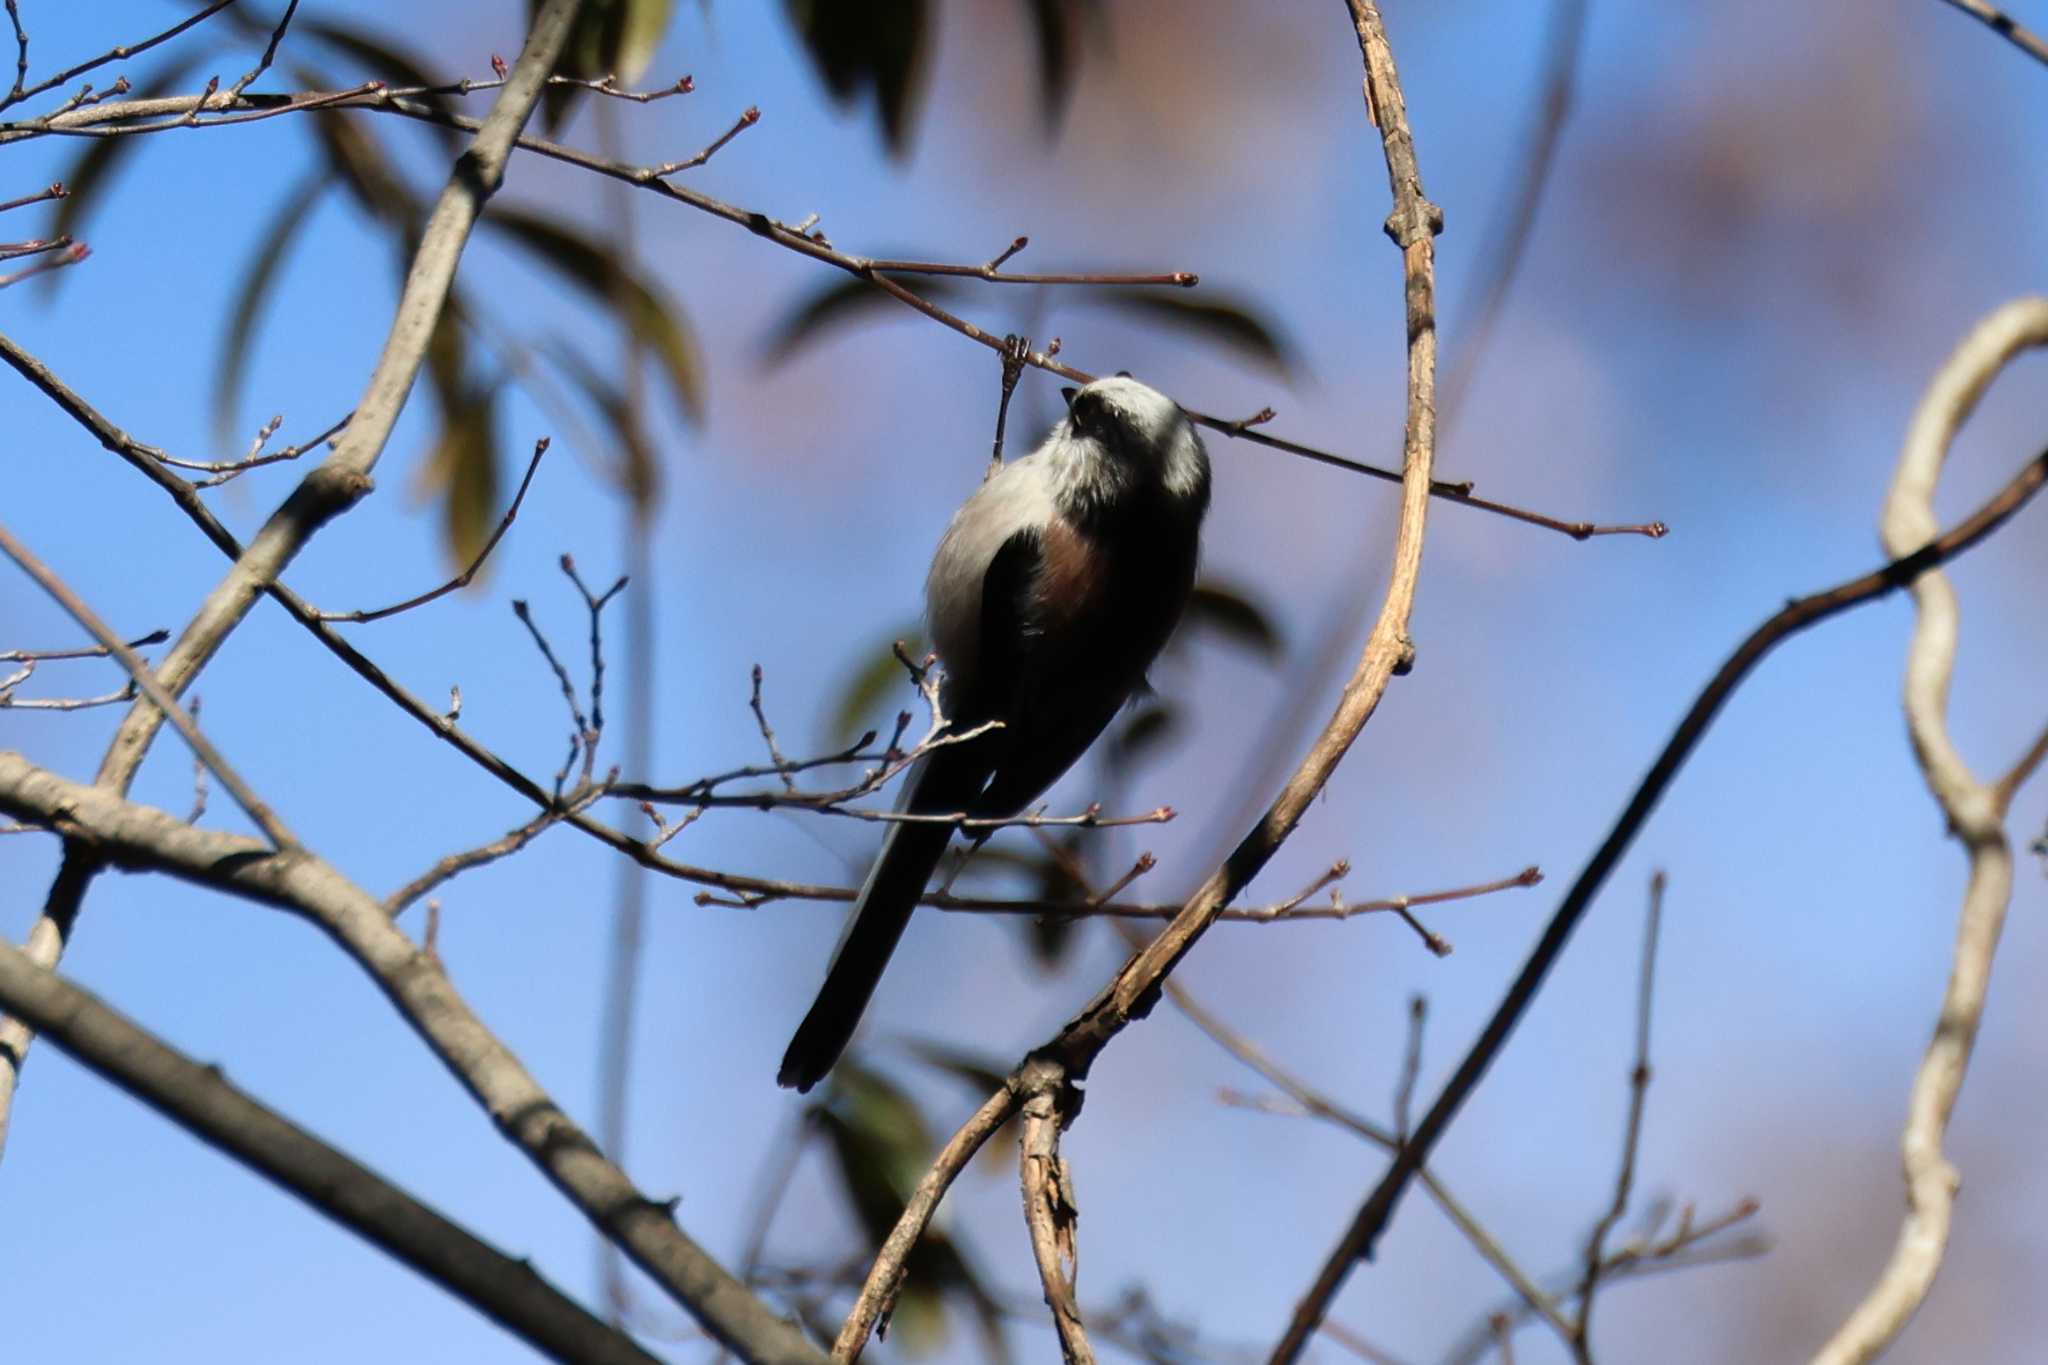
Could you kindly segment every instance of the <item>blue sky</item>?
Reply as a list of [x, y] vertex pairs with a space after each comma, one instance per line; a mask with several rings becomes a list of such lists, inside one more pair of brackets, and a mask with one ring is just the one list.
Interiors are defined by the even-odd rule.
[[[1811, 6], [1594, 6], [1583, 76], [1528, 262], [1438, 464], [1487, 495], [1576, 519], [1670, 522], [1667, 540], [1573, 541], [1450, 506], [1435, 507], [1413, 632], [1420, 654], [1255, 895], [1282, 897], [1343, 856], [1354, 898], [1480, 881], [1540, 863], [1546, 885], [1429, 915], [1458, 950], [1439, 962], [1392, 920], [1216, 929], [1181, 968], [1189, 988], [1332, 1095], [1384, 1117], [1411, 992], [1432, 1001], [1421, 1093], [1433, 1094], [1699, 683], [1778, 604], [1872, 566], [1876, 506], [1920, 384], [1976, 316], [2048, 283], [2039, 149], [2048, 75], [1939, 4]], [[1643, 1188], [1717, 1209], [1757, 1195], [1772, 1256], [1614, 1290], [1598, 1327], [1610, 1359], [1784, 1358], [1812, 1349], [1877, 1271], [1900, 1209], [1895, 1134], [1941, 987], [1964, 868], [1913, 768], [1896, 697], [1911, 611], [1901, 599], [1865, 609], [1784, 647], [1729, 706], [1591, 915], [1549, 989], [1443, 1147], [1439, 1170], [1533, 1270], [1568, 1266], [1608, 1193], [1621, 1126], [1642, 890], [1653, 866], [1670, 871]], [[1358, 53], [1335, 5], [1116, 4], [1056, 142], [1042, 138], [1018, 6], [946, 2], [911, 156], [889, 161], [868, 115], [828, 104], [775, 6], [684, 5], [649, 79], [693, 73], [697, 92], [623, 117], [634, 160], [687, 156], [752, 104], [764, 117], [691, 182], [788, 221], [813, 213], [845, 249], [976, 261], [1029, 232], [1026, 265], [1191, 270], [1283, 323], [1305, 360], [1296, 382], [1065, 295], [1032, 328], [1088, 371], [1130, 370], [1205, 411], [1280, 410], [1274, 430], [1388, 463], [1400, 448], [1402, 328], [1381, 161], [1358, 100]], [[906, 313], [833, 334], [779, 368], [761, 359], [773, 323], [832, 272], [651, 196], [636, 208], [643, 254], [691, 318], [709, 369], [709, 417], [693, 429], [658, 411], [667, 489], [655, 536], [659, 771], [676, 779], [758, 758], [746, 674], [758, 661], [785, 745], [816, 749], [846, 675], [915, 613], [924, 565], [948, 512], [980, 478], [997, 377], [988, 352]], [[46, 1049], [36, 1051], [0, 1176], [0, 1295], [22, 1360], [526, 1359], [518, 1342]], [[128, 1013], [589, 1300], [591, 1239], [339, 954], [303, 923], [154, 878], [110, 875], [95, 886], [66, 971]], [[1075, 1131], [1084, 1303], [1136, 1284], [1217, 1342], [1270, 1343], [1382, 1162], [1342, 1133], [1217, 1102], [1260, 1083], [1165, 1008], [1104, 1055]], [[306, 127], [282, 120], [152, 138], [99, 202], [62, 288], [0, 293], [0, 327], [128, 429], [176, 453], [219, 459], [207, 408], [227, 302], [268, 219], [315, 155]], [[838, 931], [834, 907], [698, 908], [685, 885], [652, 885], [627, 1169], [729, 1263], [745, 1244], [758, 1164], [798, 1105], [771, 1077]], [[1189, 740], [1129, 793], [1185, 812], [1175, 825], [1113, 835], [1115, 853], [1158, 852], [1146, 894], [1163, 899], [1198, 882], [1273, 710], [1305, 690], [1320, 721], [1337, 681], [1304, 676], [1316, 631], [1383, 586], [1394, 504], [1387, 487], [1220, 439], [1205, 565], [1270, 607], [1290, 647], [1278, 670], [1203, 641], [1160, 682], [1191, 714]], [[429, 741], [265, 604], [202, 676], [206, 729], [312, 846], [379, 893], [526, 818], [518, 799]], [[1901, 1358], [2015, 1360], [2044, 1333], [2043, 1030], [2029, 983], [2048, 968], [2048, 882], [2026, 861], [1952, 1152], [1967, 1182], [1950, 1263]], [[353, 637], [422, 695], [460, 684], [471, 731], [531, 773], [558, 766], [565, 721], [507, 599], [526, 598], [558, 644], [577, 650], [583, 615], [554, 558], [608, 581], [624, 560], [619, 506], [543, 411], [515, 392], [500, 415], [508, 469], [540, 434], [558, 442], [483, 586]], [[566, 1106], [589, 1118], [614, 864], [599, 846], [558, 831], [445, 890], [441, 947], [455, 982]], [[181, 627], [223, 565], [158, 496], [24, 385], [8, 381], [3, 521], [121, 628]], [[1489, 216], [1514, 179], [1539, 69], [1544, 6], [1390, 6], [1426, 187], [1448, 216], [1440, 253], [1446, 355], [1458, 354]], [[1108, 975], [1120, 953], [1099, 925], [1059, 976], [1035, 970], [1015, 926], [929, 915], [915, 925], [870, 1016], [876, 1050], [950, 1127], [973, 1100], [909, 1065], [892, 1039], [936, 1036], [1008, 1057], [1041, 1040]], [[335, 198], [299, 240], [261, 333], [237, 431], [282, 412], [285, 438], [321, 429], [353, 403], [388, 324], [394, 277], [386, 246]], [[2002, 771], [2042, 724], [2048, 537], [2036, 508], [1954, 569], [1966, 616], [1951, 719], [1978, 772]], [[446, 573], [434, 514], [411, 491], [433, 423], [418, 400], [379, 465], [377, 494], [317, 539], [286, 579], [322, 607], [375, 606]], [[1415, 1198], [1336, 1315], [1404, 1359], [1432, 1360], [1499, 1296], [1483, 1265]], [[709, 816], [672, 847], [702, 865], [810, 880], [852, 881], [872, 842], [865, 826], [736, 813]], [[2019, 361], [1959, 440], [1940, 505], [1956, 518], [2042, 446], [2048, 399], [2041, 358]], [[521, 5], [305, 5], [400, 35], [454, 78], [517, 49]], [[498, 317], [613, 364], [615, 338], [546, 274], [480, 238], [463, 279]], [[170, 5], [23, 3], [39, 71], [168, 23]], [[952, 1215], [991, 1279], [1035, 1301], [1012, 1175], [963, 1180]], [[852, 1223], [815, 1160], [799, 1170], [770, 1247], [782, 1261], [828, 1261], [852, 1246]], [[116, 716], [0, 712], [0, 746], [89, 777]], [[605, 228], [613, 200], [570, 168], [515, 160], [507, 197]], [[0, 838], [0, 933], [25, 933], [56, 859], [51, 840]], [[23, 581], [0, 590], [0, 648], [72, 644], [73, 629]], [[254, 528], [292, 483], [286, 466], [209, 494], [239, 534]], [[78, 149], [43, 140], [7, 150], [0, 199], [56, 179]], [[137, 799], [185, 809], [189, 758], [167, 740], [142, 772]], [[1024, 325], [1030, 300], [986, 289], [960, 308], [992, 331]], [[105, 691], [104, 667], [50, 664], [24, 693]], [[374, 123], [425, 187], [446, 161], [413, 131]], [[2036, 782], [2012, 818], [2022, 841], [2048, 823], [2048, 785]], [[1021, 389], [1019, 440], [1058, 400], [1036, 374]], [[1018, 1358], [1045, 1358], [1048, 1334], [1019, 1326]], [[246, 40], [204, 70], [248, 65]]]

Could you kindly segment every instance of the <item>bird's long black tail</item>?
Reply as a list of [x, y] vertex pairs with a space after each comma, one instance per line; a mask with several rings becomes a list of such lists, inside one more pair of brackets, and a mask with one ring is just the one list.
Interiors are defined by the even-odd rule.
[[[815, 1001], [788, 1046], [777, 1077], [779, 1085], [806, 1092], [830, 1070], [851, 1037], [913, 911], [954, 832], [952, 825], [935, 822], [892, 822]], [[908, 814], [951, 814], [972, 808], [989, 774], [988, 761], [973, 752], [980, 746], [970, 743], [936, 749], [919, 761], [907, 778], [897, 809]]]

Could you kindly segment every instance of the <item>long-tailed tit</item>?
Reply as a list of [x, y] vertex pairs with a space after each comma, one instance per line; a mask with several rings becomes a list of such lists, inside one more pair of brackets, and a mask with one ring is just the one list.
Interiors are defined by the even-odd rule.
[[[1200, 528], [1211, 495], [1207, 454], [1189, 418], [1170, 398], [1131, 378], [1117, 376], [1065, 391], [1070, 411], [1035, 451], [995, 471], [955, 514], [935, 554], [926, 585], [927, 626], [945, 669], [942, 706], [953, 733], [1000, 721], [974, 738], [933, 748], [912, 767], [897, 806], [902, 813], [1000, 818], [1016, 815], [1074, 763], [1135, 691], [1183, 612], [1194, 580]], [[789, 1046], [777, 1077], [780, 1085], [806, 1091], [829, 1072], [851, 1035], [954, 829], [948, 822], [892, 822], [819, 994]]]

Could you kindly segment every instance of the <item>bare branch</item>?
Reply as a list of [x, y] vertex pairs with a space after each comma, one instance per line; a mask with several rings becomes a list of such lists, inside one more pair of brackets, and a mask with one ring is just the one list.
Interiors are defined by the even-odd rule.
[[738, 118], [730, 128], [700, 151], [687, 159], [663, 164], [650, 172], [651, 178], [660, 178], [704, 165], [712, 156], [744, 131], [758, 122], [761, 116], [758, 107], [749, 106]]
[[90, 249], [85, 244], [73, 242], [62, 249], [45, 255], [43, 259], [10, 274], [0, 275], [0, 288], [5, 288], [36, 276], [79, 263], [90, 255]]
[[231, 99], [239, 98], [251, 83], [260, 77], [273, 64], [279, 47], [298, 7], [299, 0], [289, 0], [283, 13], [271, 34], [257, 65], [238, 79], [229, 89], [228, 94]]
[[228, 793], [275, 846], [283, 850], [297, 844], [291, 833], [202, 733], [193, 720], [136, 654], [113, 632], [85, 602], [21, 544], [4, 526], [0, 526], [0, 549], [122, 664], [138, 687], [169, 718], [193, 752], [214, 773]]
[[70, 191], [60, 182], [56, 182], [41, 191], [12, 200], [0, 202], [0, 213], [34, 204], [67, 197]]
[[[886, 272], [968, 275], [998, 283], [1128, 283], [1122, 276], [1007, 276], [984, 265], [881, 261], [840, 252], [811, 232], [809, 223], [790, 225], [659, 178], [658, 167], [637, 166], [587, 153], [530, 135], [521, 135], [516, 146], [654, 192], [744, 228], [776, 244], [853, 274], [958, 334], [1001, 352], [1005, 339], [946, 310]], [[247, 121], [320, 108], [358, 108], [474, 132], [479, 121], [410, 98], [449, 89], [390, 90], [373, 81], [352, 90], [292, 96], [251, 107], [250, 96], [231, 106], [216, 99], [202, 107], [215, 115], [201, 126]], [[202, 109], [189, 97], [112, 104], [42, 120], [0, 126], [0, 145], [23, 138], [52, 135], [122, 135], [180, 127], [180, 120], [109, 128], [101, 125]], [[1472, 483], [1431, 482], [1430, 495], [1583, 540], [1613, 535], [1664, 536], [1665, 523], [1606, 524], [1564, 520], [1474, 495]], [[1402, 473], [1250, 428], [1252, 423], [1217, 417], [1189, 407], [1190, 419], [1234, 438], [1389, 482], [1400, 481]], [[1056, 347], [1029, 354], [1027, 364], [1085, 385], [1097, 376], [1055, 360]], [[1159, 277], [1141, 277], [1140, 283], [1182, 284], [1183, 271]], [[490, 83], [469, 82], [468, 89], [486, 89]]]
[[[41, 651], [16, 650], [0, 651], [0, 662], [38, 662], [109, 657], [111, 652], [104, 644], [87, 647]], [[169, 631], [160, 628], [142, 636], [124, 643], [131, 650], [162, 643], [169, 638]]]
[[[1374, 712], [1396, 670], [1413, 660], [1406, 630], [1417, 586], [1432, 481], [1436, 339], [1434, 316], [1434, 235], [1442, 226], [1441, 213], [1424, 197], [1399, 89], [1382, 35], [1376, 44], [1366, 44], [1368, 60], [1368, 99], [1381, 129], [1394, 208], [1386, 229], [1401, 252], [1408, 362], [1402, 508], [1385, 602], [1334, 714], [1266, 813], [1160, 935], [1130, 959], [1092, 1003], [1024, 1064], [1032, 1068], [1056, 1061], [1067, 1084], [1085, 1077], [1095, 1057], [1133, 1020], [1149, 1013], [1168, 974], [1288, 837]], [[867, 1335], [851, 1318], [834, 1351], [850, 1358]]]
[[185, 1057], [70, 982], [33, 964], [22, 951], [0, 941], [0, 1007], [34, 1027], [56, 1046], [98, 1074], [484, 1313], [544, 1354], [560, 1362], [653, 1365], [655, 1359], [624, 1334], [605, 1325], [535, 1272], [527, 1260], [511, 1258], [227, 1082], [218, 1070]]
[[1006, 1086], [993, 1094], [949, 1140], [912, 1192], [896, 1225], [884, 1242], [833, 1345], [831, 1359], [844, 1365], [858, 1357], [875, 1325], [901, 1287], [905, 1264], [954, 1179], [984, 1144], [1015, 1112], [1021, 1100], [1015, 1086]]
[[[1823, 1365], [1873, 1360], [1889, 1345], [1922, 1303], [1945, 1257], [1960, 1174], [1942, 1151], [1944, 1135], [1968, 1068], [1986, 1002], [1990, 973], [2012, 892], [2013, 866], [2000, 791], [1973, 776], [1950, 735], [1945, 715], [1958, 638], [1958, 601], [1951, 581], [1935, 562], [1909, 580], [1917, 616], [1907, 659], [1904, 691], [1909, 733], [1926, 784], [1969, 856], [1969, 874], [1960, 912], [1952, 969], [1928, 1048], [1912, 1087], [1902, 1145], [1908, 1209], [1892, 1257], [1868, 1295], [1813, 1359]], [[1885, 549], [1897, 558], [1924, 553], [1939, 543], [1934, 496], [1952, 440], [1994, 378], [2024, 349], [2048, 346], [2048, 300], [2027, 297], [2005, 305], [1980, 321], [1939, 370], [1914, 414], [1879, 524]]]
[[462, 872], [509, 856], [519, 851], [544, 831], [586, 807], [604, 794], [602, 788], [594, 788], [578, 797], [573, 803], [560, 809], [545, 811], [497, 839], [476, 848], [448, 855], [419, 877], [393, 893], [383, 902], [387, 913], [396, 918], [411, 904]]
[[716, 1337], [750, 1359], [814, 1363], [823, 1357], [684, 1233], [673, 1217], [673, 1204], [643, 1195], [571, 1119], [457, 994], [437, 960], [393, 925], [382, 904], [308, 849], [274, 850], [254, 839], [191, 828], [159, 810], [132, 803], [105, 787], [73, 783], [34, 767], [17, 754], [0, 752], [0, 813], [93, 840], [101, 856], [122, 866], [159, 869], [181, 879], [299, 914], [321, 928], [370, 975], [412, 1029], [488, 1113], [499, 1129], [568, 1199]]
[[2048, 480], [2048, 451], [2027, 464], [1979, 510], [1944, 536], [1861, 577], [1793, 601], [1762, 624], [1738, 646], [1699, 694], [1604, 840], [1560, 904], [1528, 960], [1486, 1026], [1405, 1147], [1361, 1207], [1350, 1228], [1326, 1264], [1324, 1276], [1340, 1283], [1352, 1263], [1369, 1255], [1406, 1186], [1505, 1043], [1561, 953], [1577, 923], [1729, 696], [1769, 651], [1784, 640], [1845, 611], [1891, 593], [1928, 569], [1960, 554], [2002, 525]]
[[2042, 63], [2048, 64], [2048, 41], [2017, 23], [2010, 15], [1982, 0], [1943, 0], [1950, 6], [1978, 20], [2005, 38], [2018, 49]]
[[469, 564], [458, 574], [441, 585], [401, 602], [380, 609], [320, 613], [321, 620], [366, 623], [386, 618], [425, 604], [469, 585], [516, 518], [542, 457], [550, 446], [549, 438], [543, 436], [536, 443], [532, 457], [510, 504], [490, 536]]
[[123, 61], [159, 45], [198, 25], [232, 4], [236, 0], [218, 0], [154, 36], [133, 44], [118, 45], [95, 57], [62, 71], [34, 86], [24, 88], [28, 67], [28, 39], [20, 24], [15, 0], [7, 0], [6, 8], [13, 22], [19, 50], [16, 82], [5, 99], [0, 99], [0, 111], [65, 84], [86, 72], [115, 61]]
[[1086, 1336], [1075, 1292], [1077, 1252], [1074, 1227], [1078, 1217], [1066, 1164], [1059, 1151], [1059, 1133], [1071, 1121], [1079, 1100], [1063, 1067], [1050, 1062], [1024, 1070], [1020, 1133], [1020, 1181], [1029, 1240], [1066, 1365], [1093, 1365], [1095, 1357]]
[[1591, 1365], [1590, 1321], [1599, 1281], [1604, 1270], [1605, 1240], [1626, 1211], [1631, 1197], [1651, 1069], [1649, 1055], [1655, 967], [1666, 883], [1665, 873], [1660, 869], [1652, 875], [1638, 987], [1634, 1059], [1629, 1076], [1629, 1099], [1620, 1166], [1611, 1203], [1597, 1222], [1586, 1246], [1584, 1272], [1576, 1291], [1578, 1302], [1570, 1344], [1580, 1365]]

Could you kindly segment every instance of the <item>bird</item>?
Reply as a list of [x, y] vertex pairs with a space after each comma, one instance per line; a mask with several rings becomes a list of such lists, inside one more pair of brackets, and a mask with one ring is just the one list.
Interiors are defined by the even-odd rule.
[[[994, 470], [952, 517], [933, 558], [926, 584], [926, 627], [942, 668], [940, 740], [913, 763], [896, 804], [900, 814], [1000, 819], [1016, 815], [1073, 764], [1146, 681], [1147, 670], [1180, 619], [1193, 588], [1211, 481], [1208, 455], [1189, 415], [1167, 396], [1124, 373], [1063, 391], [1069, 411], [1033, 451]], [[812, 1007], [793, 1036], [777, 1074], [779, 1085], [806, 1092], [831, 1070], [850, 1038], [955, 828], [951, 822], [892, 821]]]

